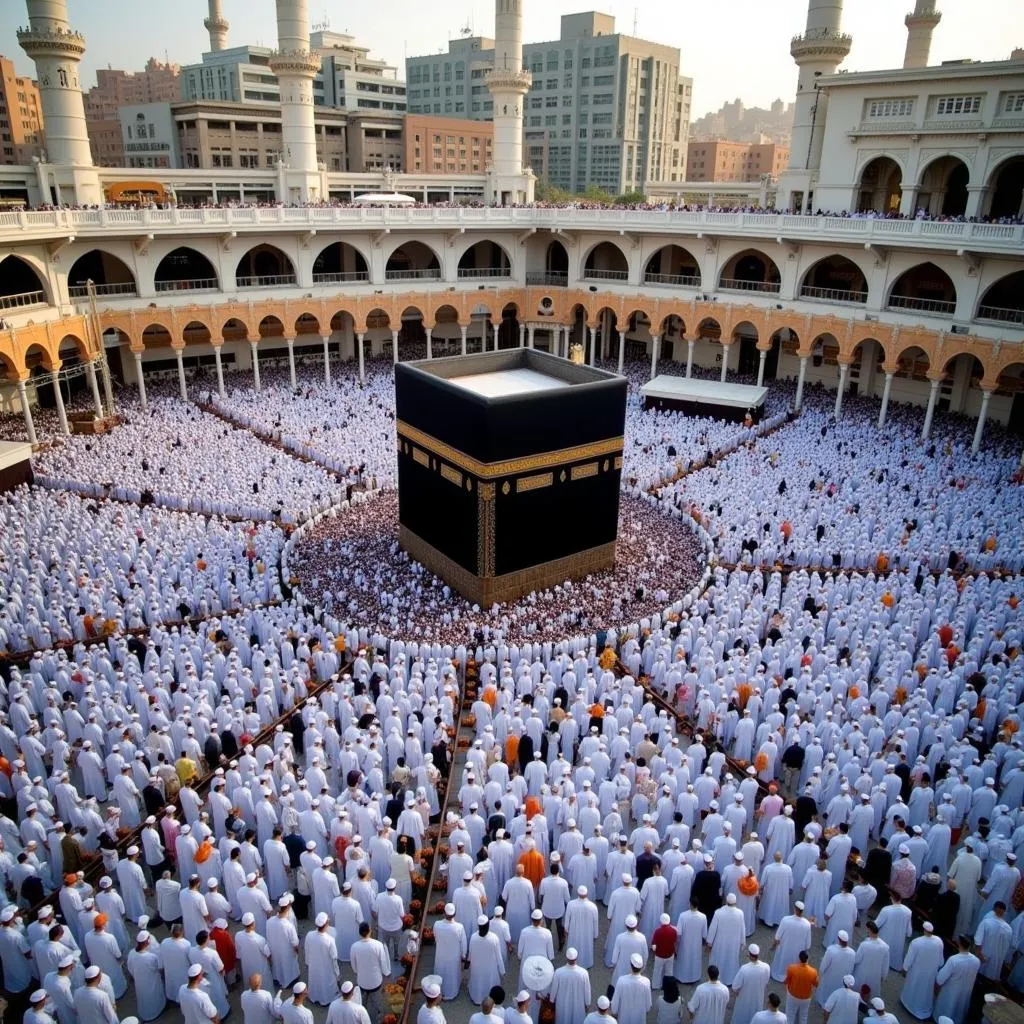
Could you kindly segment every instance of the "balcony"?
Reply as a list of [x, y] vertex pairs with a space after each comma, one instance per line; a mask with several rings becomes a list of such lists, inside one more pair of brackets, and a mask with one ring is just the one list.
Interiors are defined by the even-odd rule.
[[0, 309], [4, 310], [17, 309], [39, 305], [46, 303], [46, 297], [44, 292], [40, 290], [36, 291], [0, 296]]
[[511, 269], [508, 267], [494, 267], [490, 268], [468, 267], [468, 268], [458, 268], [458, 278], [462, 280], [511, 278]]
[[618, 281], [623, 282], [628, 281], [628, 271], [622, 270], [612, 270], [591, 268], [585, 270], [583, 276], [583, 280], [598, 281]]
[[326, 273], [314, 273], [313, 280], [314, 285], [370, 282], [369, 271], [348, 271], [350, 272]]
[[[94, 284], [93, 288], [97, 297], [135, 297], [138, 293], [134, 281], [108, 284]], [[69, 287], [69, 295], [72, 300], [88, 299], [88, 285], [76, 285]]]
[[389, 269], [385, 271], [385, 281], [398, 281], [419, 280], [436, 281], [441, 279], [441, 272], [439, 268], [416, 269], [407, 268], [409, 269]]
[[1024, 309], [1016, 309], [986, 306], [982, 305], [978, 310], [977, 319], [989, 320], [1003, 323], [1020, 324], [1024, 324]]
[[654, 273], [648, 273], [644, 275], [643, 283], [664, 287], [674, 287], [701, 288], [701, 277], [693, 275], [678, 275]]
[[527, 286], [544, 286], [567, 287], [568, 281], [568, 276], [567, 272], [528, 272], [526, 275], [526, 282]]
[[236, 286], [240, 289], [267, 288], [292, 287], [296, 286], [296, 276], [293, 274], [241, 276], [236, 278]]
[[954, 301], [930, 299], [925, 299], [907, 296], [894, 296], [890, 297], [886, 308], [892, 310], [912, 310], [952, 316], [955, 311], [956, 304]]
[[867, 302], [868, 295], [867, 291], [855, 291], [804, 285], [801, 289], [800, 298], [807, 298], [825, 302], [850, 305], [855, 304], [863, 304]]
[[217, 279], [185, 279], [154, 282], [156, 293], [181, 292], [199, 292], [216, 291], [220, 288]]
[[765, 294], [778, 295], [782, 285], [778, 282], [761, 282], [727, 278], [722, 278], [719, 283], [719, 290], [730, 291], [755, 292]]

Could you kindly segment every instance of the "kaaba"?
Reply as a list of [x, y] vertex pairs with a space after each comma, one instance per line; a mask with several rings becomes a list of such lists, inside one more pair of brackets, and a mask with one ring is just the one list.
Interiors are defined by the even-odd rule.
[[400, 544], [413, 557], [470, 600], [484, 607], [612, 566], [615, 558], [627, 384], [623, 377], [527, 348], [397, 364], [395, 369]]

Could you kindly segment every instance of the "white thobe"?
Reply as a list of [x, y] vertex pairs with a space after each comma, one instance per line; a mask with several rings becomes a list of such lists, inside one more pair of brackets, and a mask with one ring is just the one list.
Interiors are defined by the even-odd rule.
[[262, 988], [254, 991], [247, 988], [242, 994], [240, 1002], [243, 1014], [243, 1024], [273, 1024], [276, 1016], [274, 1010], [274, 999], [270, 992]]
[[525, 981], [522, 971], [522, 965], [530, 956], [540, 956], [552, 961], [554, 960], [554, 947], [551, 931], [543, 926], [539, 927], [532, 926], [522, 931], [517, 946], [517, 953], [521, 965], [518, 985], [520, 989], [525, 988]]
[[457, 921], [445, 919], [436, 923], [434, 927], [435, 942], [434, 973], [441, 977], [442, 999], [447, 1000], [454, 999], [458, 995], [461, 979], [462, 964], [468, 954], [468, 942], [464, 928]]
[[798, 961], [800, 952], [809, 949], [811, 944], [811, 925], [805, 917], [792, 914], [783, 918], [775, 932], [775, 940], [778, 944], [773, 956], [771, 968], [771, 976], [775, 981], [784, 982], [787, 967]]
[[298, 954], [298, 936], [294, 924], [286, 917], [276, 916], [267, 922], [267, 940], [270, 947], [273, 976], [279, 988], [287, 987], [298, 978], [300, 973]]
[[334, 936], [328, 931], [317, 931], [308, 932], [304, 940], [304, 954], [308, 980], [308, 998], [311, 1002], [324, 1006], [329, 1005], [339, 994], [339, 985], [340, 973]]
[[770, 978], [770, 968], [767, 962], [757, 960], [749, 960], [737, 970], [731, 986], [735, 999], [731, 1024], [750, 1024], [752, 1018], [764, 1005], [768, 985]]
[[889, 965], [891, 970], [903, 971], [904, 955], [907, 942], [913, 935], [912, 913], [909, 907], [902, 904], [889, 904], [880, 911], [875, 920], [879, 930], [879, 937], [889, 948], [890, 960]]
[[697, 986], [687, 1005], [694, 1021], [700, 1024], [724, 1024], [726, 1010], [729, 999], [729, 990], [721, 981], [708, 981]]
[[137, 923], [139, 918], [149, 913], [145, 900], [146, 879], [142, 868], [136, 861], [125, 859], [118, 862], [116, 869], [116, 873], [122, 899], [124, 903], [126, 916], [132, 921]]
[[[837, 941], [837, 937], [840, 930], [845, 930], [849, 936], [853, 936], [858, 913], [858, 909], [855, 896], [851, 893], [841, 892], [831, 898], [826, 909], [827, 923], [822, 945], [827, 946]], [[817, 921], [818, 926], [822, 926], [822, 921]]]
[[535, 906], [535, 895], [533, 886], [526, 877], [512, 876], [505, 884], [502, 891], [502, 898], [505, 904], [504, 916], [509, 925], [513, 943], [517, 945], [520, 931], [530, 925], [530, 916]]
[[938, 936], [925, 934], [911, 941], [908, 947], [903, 963], [905, 978], [901, 991], [900, 1000], [904, 1007], [918, 1020], [928, 1020], [932, 1015], [935, 998], [934, 987], [937, 975], [943, 965], [944, 947], [942, 939]]
[[132, 950], [127, 957], [127, 969], [132, 978], [136, 996], [136, 1009], [141, 1022], [151, 1021], [160, 1016], [166, 1007], [166, 996], [159, 954], [151, 948], [142, 951]]
[[499, 938], [491, 932], [481, 936], [477, 930], [468, 943], [470, 964], [469, 994], [472, 1001], [479, 1005], [488, 995], [492, 987], [500, 984], [506, 966]]
[[860, 998], [858, 992], [853, 989], [840, 988], [831, 994], [824, 1007], [830, 1014], [829, 1020], [830, 1024], [857, 1024], [860, 1016]]
[[635, 953], [641, 956], [646, 966], [649, 951], [647, 941], [644, 935], [636, 929], [623, 931], [616, 939], [612, 953], [613, 965], [611, 984], [616, 985], [619, 979], [631, 971], [630, 958]]
[[936, 976], [936, 982], [940, 987], [933, 1009], [933, 1016], [936, 1020], [943, 1016], [949, 1017], [956, 1024], [965, 1024], [966, 1016], [970, 1005], [973, 987], [981, 966], [980, 959], [970, 952], [960, 952], [949, 957]]
[[165, 993], [169, 1000], [176, 1001], [180, 990], [187, 982], [188, 969], [190, 965], [189, 954], [192, 945], [184, 938], [176, 940], [168, 936], [160, 944], [160, 955], [164, 971]]
[[707, 942], [712, 946], [709, 958], [709, 965], [716, 965], [719, 969], [721, 982], [727, 986], [732, 984], [739, 966], [739, 957], [746, 940], [746, 930], [743, 912], [738, 907], [726, 905], [716, 911], [709, 926]]
[[590, 978], [586, 970], [581, 967], [567, 964], [555, 970], [548, 997], [555, 1003], [556, 1017], [556, 1024], [581, 1024], [586, 1015], [591, 996]]
[[570, 901], [567, 907], [564, 921], [567, 947], [575, 947], [578, 953], [578, 966], [588, 970], [594, 966], [594, 945], [599, 933], [599, 913], [596, 903], [589, 899], [576, 898]]
[[217, 1013], [216, 1007], [211, 998], [201, 985], [193, 988], [183, 984], [178, 994], [178, 1000], [182, 1017], [184, 1024], [207, 1024]]
[[1004, 963], [1010, 951], [1013, 939], [1011, 926], [1003, 919], [997, 918], [993, 912], [989, 912], [982, 920], [974, 936], [975, 943], [984, 958], [980, 972], [982, 976], [994, 980], [998, 980]]
[[[641, 974], [631, 974], [621, 978], [616, 985], [611, 1004], [611, 1011], [619, 1024], [645, 1024], [646, 1016], [652, 1005], [651, 982]], [[726, 989], [726, 1000], [728, 994]]]
[[820, 1006], [824, 1006], [829, 996], [835, 991], [843, 986], [843, 978], [847, 975], [852, 974], [855, 966], [856, 952], [850, 945], [843, 946], [837, 943], [827, 948], [818, 967], [819, 975], [819, 983], [815, 991], [815, 997]]
[[115, 999], [121, 999], [129, 987], [120, 962], [120, 950], [116, 938], [108, 932], [94, 930], [85, 936], [85, 952], [88, 957], [89, 963], [100, 967], [101, 971], [109, 977], [113, 988]]
[[336, 935], [336, 939], [340, 961], [345, 963], [350, 961], [350, 953], [352, 945], [359, 939], [359, 926], [363, 920], [362, 907], [353, 897], [344, 895], [335, 899], [332, 903], [331, 913]]
[[203, 894], [195, 890], [187, 889], [180, 892], [179, 897], [182, 914], [182, 921], [185, 937], [193, 944], [199, 932], [208, 928], [207, 921], [209, 913]]
[[881, 939], [864, 939], [856, 951], [854, 975], [858, 991], [867, 984], [871, 991], [871, 998], [880, 997], [883, 983], [889, 972], [890, 954], [889, 948]]
[[966, 849], [958, 853], [949, 868], [948, 877], [955, 879], [958, 893], [960, 897], [955, 929], [957, 935], [968, 933], [973, 923], [978, 901], [978, 884], [981, 879], [983, 867], [982, 862], [976, 854], [967, 852]]
[[247, 984], [253, 973], [261, 974], [263, 988], [269, 990], [273, 983], [270, 960], [270, 948], [265, 938], [255, 928], [251, 932], [244, 930], [235, 934], [235, 945], [243, 983]]
[[74, 1006], [78, 1024], [117, 1024], [118, 1018], [113, 1000], [105, 990], [98, 984], [94, 986], [87, 986], [77, 989], [74, 995]]
[[790, 910], [790, 899], [794, 883], [792, 868], [786, 862], [773, 862], [764, 867], [761, 879], [761, 895], [759, 909], [759, 916], [764, 923], [770, 927], [775, 927]]
[[690, 909], [681, 914], [677, 922], [677, 929], [679, 936], [673, 974], [677, 981], [690, 984], [698, 982], [703, 972], [703, 949], [708, 933], [707, 918], [702, 912]]

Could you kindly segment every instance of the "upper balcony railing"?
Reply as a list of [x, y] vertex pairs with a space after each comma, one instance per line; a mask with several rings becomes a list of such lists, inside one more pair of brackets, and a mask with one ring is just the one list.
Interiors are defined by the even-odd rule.
[[290, 287], [296, 286], [296, 277], [294, 273], [289, 274], [240, 276], [236, 277], [236, 284], [239, 289]]
[[978, 310], [977, 317], [979, 319], [996, 321], [1005, 323], [1024, 324], [1024, 309], [1017, 309], [982, 305]]
[[950, 316], [955, 312], [956, 302], [949, 300], [929, 299], [907, 296], [891, 295], [888, 301], [887, 308], [900, 310], [905, 309], [914, 310]]
[[808, 285], [804, 285], [800, 291], [800, 297], [835, 303], [852, 304], [866, 304], [869, 294], [865, 291], [856, 291], [823, 287]]
[[350, 228], [354, 230], [438, 229], [569, 228], [599, 232], [652, 230], [662, 234], [704, 235], [862, 245], [869, 243], [955, 251], [969, 242], [972, 251], [1024, 253], [1024, 225], [907, 219], [798, 215], [789, 213], [688, 211], [649, 209], [580, 209], [569, 207], [423, 207], [401, 208], [329, 206], [293, 207], [246, 207], [25, 210], [0, 212], [0, 240], [10, 244], [74, 234], [79, 240], [125, 232], [182, 236], [192, 233], [211, 233], [223, 228], [274, 233], [304, 229]]
[[511, 267], [460, 267], [458, 270], [458, 279], [486, 279], [511, 278]]
[[[108, 297], [112, 296], [125, 297], [133, 297], [137, 295], [137, 288], [135, 282], [120, 282], [107, 284], [94, 284], [94, 290], [97, 297]], [[82, 299], [87, 298], [89, 293], [88, 285], [74, 285], [69, 287], [69, 296], [73, 299]]]
[[0, 296], [0, 309], [8, 310], [13, 309], [19, 309], [46, 303], [46, 296], [44, 292], [40, 290], [29, 292]]
[[754, 281], [731, 278], [722, 278], [719, 282], [719, 289], [726, 291], [742, 291], [778, 295], [781, 290], [781, 284], [777, 282]]

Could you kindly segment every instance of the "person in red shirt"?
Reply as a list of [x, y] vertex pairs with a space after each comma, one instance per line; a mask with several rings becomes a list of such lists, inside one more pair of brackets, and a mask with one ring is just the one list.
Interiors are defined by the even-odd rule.
[[652, 937], [652, 949], [655, 957], [652, 981], [652, 987], [657, 990], [661, 988], [663, 978], [666, 972], [671, 973], [673, 968], [679, 937], [677, 929], [672, 925], [670, 915], [664, 912], [660, 918], [660, 924], [655, 930]]
[[209, 935], [224, 966], [224, 975], [226, 984], [230, 987], [237, 979], [238, 959], [234, 940], [228, 929], [228, 923], [225, 919], [221, 918], [215, 921]]

